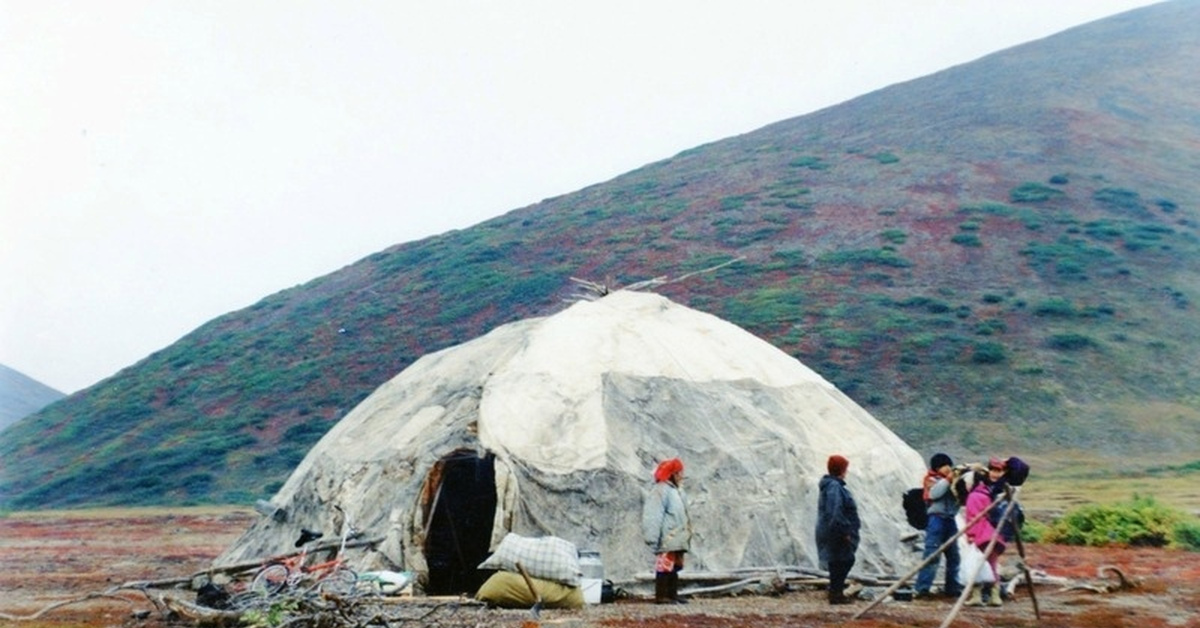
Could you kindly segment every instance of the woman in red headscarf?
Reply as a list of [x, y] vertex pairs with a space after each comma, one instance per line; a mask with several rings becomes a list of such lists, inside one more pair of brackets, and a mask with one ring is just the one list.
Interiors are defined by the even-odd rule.
[[660, 462], [654, 472], [654, 485], [645, 499], [643, 513], [643, 533], [645, 541], [655, 553], [655, 599], [656, 603], [687, 603], [678, 594], [678, 573], [683, 567], [685, 553], [689, 550], [692, 532], [685, 496], [682, 490], [683, 464], [677, 457]]
[[816, 532], [819, 566], [829, 571], [828, 600], [830, 604], [848, 604], [852, 600], [845, 595], [846, 579], [856, 560], [855, 555], [860, 539], [860, 521], [855, 500], [847, 489], [845, 479], [848, 471], [849, 461], [841, 455], [833, 454], [827, 461], [827, 475], [820, 478]]

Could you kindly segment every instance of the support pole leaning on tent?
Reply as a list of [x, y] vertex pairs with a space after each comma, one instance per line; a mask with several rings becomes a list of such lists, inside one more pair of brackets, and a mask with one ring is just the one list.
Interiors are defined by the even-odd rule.
[[984, 517], [995, 507], [1000, 500], [996, 500], [983, 511], [969, 521], [953, 536], [945, 542], [933, 553], [905, 575], [899, 579], [868, 605], [854, 615], [851, 619], [857, 619], [879, 604], [904, 584], [918, 572], [928, 564], [939, 559], [942, 553], [960, 538], [974, 524]]

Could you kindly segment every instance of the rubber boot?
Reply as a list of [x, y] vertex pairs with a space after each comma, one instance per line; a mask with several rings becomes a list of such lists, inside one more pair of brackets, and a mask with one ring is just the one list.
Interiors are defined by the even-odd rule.
[[970, 595], [965, 604], [966, 606], [979, 607], [984, 605], [981, 595], [983, 589], [978, 585], [973, 585]]
[[678, 593], [679, 581], [679, 572], [673, 572], [669, 574], [669, 579], [668, 596], [671, 603], [678, 604], [688, 604], [687, 600], [680, 597]]
[[667, 604], [672, 602], [669, 596], [669, 580], [671, 574], [662, 572], [656, 572], [655, 577], [655, 604]]
[[990, 585], [988, 589], [989, 596], [988, 605], [992, 607], [1001, 607], [1003, 603], [1002, 600], [1002, 593], [1001, 588], [997, 585]]

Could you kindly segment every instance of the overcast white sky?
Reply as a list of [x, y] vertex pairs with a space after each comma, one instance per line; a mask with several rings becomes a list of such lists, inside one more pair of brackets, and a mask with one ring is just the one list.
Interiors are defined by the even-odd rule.
[[175, 341], [208, 320], [337, 269], [391, 245], [461, 228], [552, 196], [568, 193], [699, 145], [746, 132], [1151, 2], [1144, 0], [628, 0], [358, 1], [0, 0], [0, 362], [66, 393], [85, 388]]

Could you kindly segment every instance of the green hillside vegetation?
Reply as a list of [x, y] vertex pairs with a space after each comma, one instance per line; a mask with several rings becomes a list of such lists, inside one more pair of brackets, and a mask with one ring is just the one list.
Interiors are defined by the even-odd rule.
[[617, 287], [663, 275], [677, 277], [738, 258], [738, 262], [657, 289], [672, 299], [743, 326], [821, 373], [924, 454], [943, 448], [959, 458], [1017, 452], [1048, 472], [1083, 465], [1115, 473], [1152, 465], [1191, 463], [1200, 449], [1200, 187], [1200, 130], [1195, 113], [1200, 80], [1191, 63], [1200, 49], [1200, 4], [1156, 4], [730, 139], [691, 149], [600, 184], [509, 212], [479, 225], [392, 247], [213, 321], [98, 384], [53, 405], [11, 429], [0, 444], [0, 507], [21, 509], [97, 505], [244, 503], [271, 496], [316, 440], [369, 393], [426, 353], [462, 342], [505, 323], [566, 308], [575, 276]]

